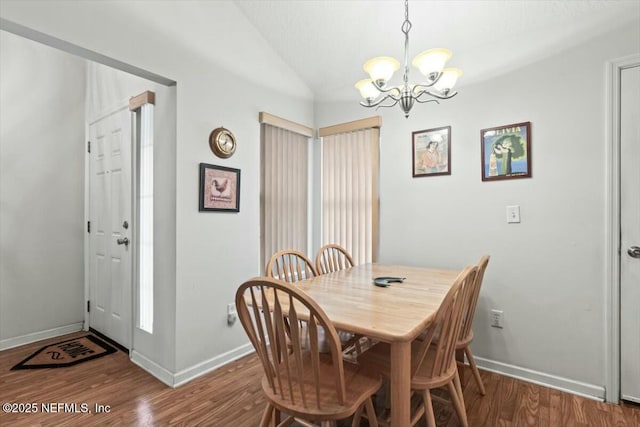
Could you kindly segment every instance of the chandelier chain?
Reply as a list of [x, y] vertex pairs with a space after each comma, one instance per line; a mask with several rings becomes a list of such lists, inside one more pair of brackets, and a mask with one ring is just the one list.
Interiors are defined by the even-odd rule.
[[409, 32], [412, 26], [412, 24], [409, 19], [408, 6], [408, 0], [405, 0], [405, 19], [401, 27], [401, 31], [405, 34], [404, 55], [404, 65], [403, 80], [405, 84], [405, 88], [407, 88], [408, 80], [408, 74], [409, 70], [408, 61], [409, 36]]

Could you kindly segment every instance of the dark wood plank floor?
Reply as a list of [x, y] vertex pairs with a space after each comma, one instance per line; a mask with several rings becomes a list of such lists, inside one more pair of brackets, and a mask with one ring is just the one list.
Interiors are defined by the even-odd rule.
[[[58, 338], [0, 352], [0, 403], [34, 403], [39, 410], [42, 403], [76, 403], [81, 412], [81, 404], [86, 404], [92, 413], [31, 413], [15, 414], [0, 412], [0, 426], [221, 426], [257, 426], [265, 404], [260, 387], [262, 368], [256, 356], [248, 356], [176, 389], [168, 387], [129, 361], [128, 356], [122, 352], [67, 368], [11, 371], [10, 368], [47, 343], [62, 341]], [[640, 407], [633, 405], [613, 405], [584, 398], [488, 372], [481, 371], [487, 392], [485, 397], [480, 396], [471, 374], [465, 375], [464, 394], [470, 426], [613, 426], [640, 427]], [[457, 427], [459, 423], [451, 405], [435, 401], [437, 426]], [[109, 413], [96, 413], [95, 404], [110, 406]], [[383, 400], [379, 395], [378, 410]], [[72, 334], [63, 338], [69, 338], [80, 334]]]

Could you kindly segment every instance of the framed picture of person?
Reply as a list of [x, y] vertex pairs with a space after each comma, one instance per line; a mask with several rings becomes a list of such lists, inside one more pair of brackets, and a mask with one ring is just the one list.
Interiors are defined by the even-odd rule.
[[451, 126], [446, 126], [437, 128], [423, 130], [412, 132], [412, 156], [413, 168], [412, 166], [413, 177], [425, 177], [447, 175], [451, 175]]
[[531, 177], [531, 122], [518, 123], [490, 128], [481, 130], [481, 141], [482, 181], [490, 181]]

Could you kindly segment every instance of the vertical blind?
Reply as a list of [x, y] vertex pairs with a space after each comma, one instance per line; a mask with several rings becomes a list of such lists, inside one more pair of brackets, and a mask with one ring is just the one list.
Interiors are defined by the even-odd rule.
[[262, 122], [262, 166], [263, 170], [262, 189], [262, 255], [263, 269], [273, 253], [285, 249], [292, 249], [307, 253], [308, 217], [307, 207], [308, 195], [308, 163], [309, 137], [295, 132]]
[[378, 149], [379, 131], [376, 127], [329, 135], [322, 138], [322, 244], [334, 243], [343, 246], [352, 256], [356, 264], [369, 263], [376, 260], [378, 235]]

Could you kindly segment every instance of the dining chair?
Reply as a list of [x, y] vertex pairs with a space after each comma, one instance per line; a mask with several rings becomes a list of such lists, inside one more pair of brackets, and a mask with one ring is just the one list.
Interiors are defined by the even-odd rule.
[[457, 351], [463, 351], [468, 361], [481, 395], [485, 395], [485, 389], [481, 377], [470, 348], [470, 344], [474, 338], [472, 327], [476, 307], [485, 271], [489, 262], [490, 256], [483, 255], [477, 265], [477, 271], [473, 286], [472, 292], [470, 292], [469, 301], [466, 308], [460, 333], [456, 346]]
[[281, 250], [272, 255], [266, 267], [266, 276], [272, 278], [290, 283], [294, 283], [301, 280], [307, 279], [318, 275], [317, 271], [310, 260], [301, 252], [294, 250]]
[[[431, 389], [447, 386], [455, 410], [462, 425], [468, 427], [468, 423], [464, 403], [463, 395], [455, 357], [456, 342], [461, 330], [465, 304], [469, 297], [469, 293], [473, 290], [473, 286], [478, 266], [467, 266], [458, 276], [443, 300], [431, 323], [422, 339], [417, 339], [412, 342], [411, 367], [411, 386], [412, 390], [421, 394], [422, 398], [422, 403], [411, 418], [411, 426], [415, 425], [424, 414], [429, 427], [436, 427], [432, 402]], [[380, 372], [385, 378], [390, 379], [390, 346], [386, 343], [378, 343], [358, 358], [360, 364]], [[434, 342], [434, 336], [438, 336], [438, 341]]]
[[[320, 248], [315, 259], [315, 266], [319, 274], [325, 274], [349, 268], [355, 265], [353, 259], [346, 249], [336, 244], [328, 244]], [[344, 347], [343, 356], [352, 362], [356, 362], [359, 355], [365, 350], [373, 344], [369, 338], [356, 334], [347, 334], [343, 332], [339, 332]]]
[[341, 246], [334, 244], [327, 244], [318, 251], [315, 261], [316, 270], [321, 274], [326, 274], [351, 267], [355, 264], [350, 254]]
[[[358, 427], [364, 410], [371, 426], [378, 427], [371, 396], [380, 388], [382, 381], [379, 375], [359, 365], [343, 363], [337, 331], [321, 307], [310, 297], [296, 287], [268, 278], [256, 278], [243, 283], [237, 290], [235, 300], [239, 318], [259, 358], [264, 370], [262, 387], [267, 403], [260, 423], [260, 427], [267, 427], [274, 419], [276, 425], [288, 425], [296, 419], [302, 419], [308, 422], [320, 422], [322, 427], [334, 425], [335, 421], [353, 416], [352, 427]], [[319, 352], [319, 328], [323, 328], [331, 353], [323, 355]], [[303, 317], [308, 325], [307, 331], [303, 332], [297, 321]], [[310, 347], [302, 344], [302, 334], [308, 332]], [[280, 423], [283, 414], [285, 419]]]

